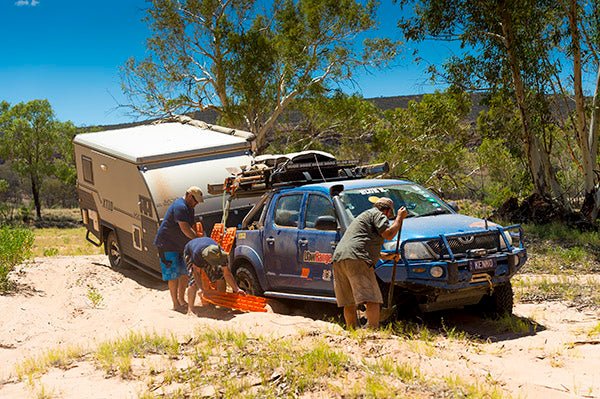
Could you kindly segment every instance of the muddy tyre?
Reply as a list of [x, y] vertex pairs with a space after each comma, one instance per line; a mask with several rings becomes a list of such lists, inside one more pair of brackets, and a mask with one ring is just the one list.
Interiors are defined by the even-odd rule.
[[105, 244], [105, 248], [110, 264], [112, 268], [117, 269], [122, 268], [124, 264], [123, 255], [116, 236], [115, 232], [111, 231], [108, 235]]
[[507, 315], [512, 315], [513, 307], [513, 292], [511, 283], [509, 282], [495, 287], [492, 295], [483, 297], [479, 305], [479, 308], [484, 315], [484, 316], [493, 317], [495, 318]]
[[239, 287], [247, 293], [252, 295], [259, 296], [263, 295], [264, 292], [261, 287], [257, 277], [251, 265], [244, 263], [236, 267], [235, 276], [236, 281]]

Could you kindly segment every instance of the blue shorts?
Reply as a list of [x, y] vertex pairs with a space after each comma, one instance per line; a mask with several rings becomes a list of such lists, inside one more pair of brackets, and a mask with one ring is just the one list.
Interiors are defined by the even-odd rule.
[[183, 260], [182, 252], [160, 252], [160, 262], [161, 266], [162, 278], [165, 281], [175, 280], [176, 279], [183, 275], [187, 275], [187, 271], [186, 266]]

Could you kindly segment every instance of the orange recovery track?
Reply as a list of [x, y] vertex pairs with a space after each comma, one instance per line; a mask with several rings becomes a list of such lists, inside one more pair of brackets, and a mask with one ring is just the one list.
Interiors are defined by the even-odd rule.
[[263, 297], [259, 297], [251, 295], [243, 295], [235, 293], [223, 292], [217, 291], [214, 285], [210, 281], [204, 271], [201, 271], [203, 287], [211, 287], [210, 291], [203, 290], [201, 296], [202, 300], [217, 306], [221, 306], [245, 312], [267, 312], [266, 306], [267, 300]]

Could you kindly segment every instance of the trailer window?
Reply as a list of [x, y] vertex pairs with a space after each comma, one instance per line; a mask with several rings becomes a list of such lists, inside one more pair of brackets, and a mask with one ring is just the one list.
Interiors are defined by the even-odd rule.
[[84, 181], [88, 182], [89, 183], [94, 184], [92, 162], [91, 158], [85, 157], [87, 156], [82, 156], [82, 165], [83, 177]]

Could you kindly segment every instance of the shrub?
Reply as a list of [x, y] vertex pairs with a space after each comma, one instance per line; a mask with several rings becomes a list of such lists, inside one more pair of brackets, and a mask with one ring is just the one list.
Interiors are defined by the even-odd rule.
[[34, 242], [34, 236], [31, 230], [23, 228], [7, 227], [2, 227], [0, 230], [0, 292], [5, 292], [11, 288], [11, 284], [8, 278], [9, 272], [13, 270], [15, 266], [30, 258], [32, 254], [31, 250]]

